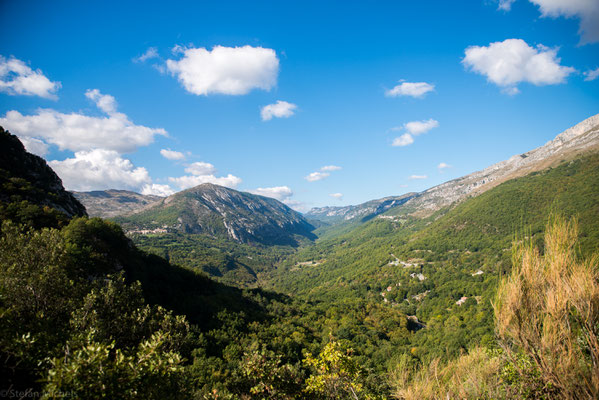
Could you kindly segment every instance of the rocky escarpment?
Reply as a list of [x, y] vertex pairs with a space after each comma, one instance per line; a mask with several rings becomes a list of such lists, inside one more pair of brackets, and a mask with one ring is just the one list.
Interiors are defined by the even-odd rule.
[[5, 203], [27, 202], [39, 206], [47, 206], [60, 211], [70, 217], [87, 215], [85, 208], [72, 194], [64, 189], [61, 180], [42, 158], [26, 151], [20, 140], [9, 132], [0, 127], [0, 202]]
[[167, 197], [148, 209], [118, 220], [129, 232], [168, 232], [173, 231], [191, 234], [205, 234], [215, 237], [222, 237], [245, 243], [295, 245], [300, 238], [312, 240], [316, 238], [312, 232], [314, 228], [303, 216], [275, 199], [243, 192], [212, 184], [203, 184]]
[[477, 195], [498, 185], [510, 179], [524, 176], [533, 172], [542, 170], [558, 164], [562, 161], [571, 159], [586, 152], [597, 151], [599, 147], [599, 113], [566, 130], [544, 145], [528, 152], [514, 156], [509, 159], [493, 165], [485, 169], [439, 185], [425, 191], [416, 196], [405, 203], [404, 210], [416, 215], [428, 215], [441, 208], [473, 195]]
[[86, 192], [73, 192], [73, 195], [86, 207], [88, 214], [92, 217], [110, 218], [123, 215], [128, 215], [142, 210], [152, 205], [165, 198], [161, 196], [149, 195], [144, 195], [130, 191], [109, 189], [111, 190], [92, 191]]
[[367, 220], [385, 212], [390, 209], [402, 205], [418, 194], [414, 193], [409, 193], [401, 196], [391, 196], [380, 199], [370, 201], [357, 205], [353, 205], [341, 207], [325, 207], [313, 208], [305, 214], [306, 217], [330, 223], [336, 223], [344, 221], [357, 220]]

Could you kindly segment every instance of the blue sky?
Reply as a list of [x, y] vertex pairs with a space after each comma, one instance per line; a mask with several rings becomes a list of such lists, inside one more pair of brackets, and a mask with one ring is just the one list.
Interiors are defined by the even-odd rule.
[[42, 155], [59, 174], [68, 189], [81, 190], [118, 188], [166, 194], [205, 181], [273, 196], [302, 211], [314, 206], [355, 204], [376, 198], [421, 190], [480, 169], [546, 143], [563, 130], [599, 112], [599, 1], [519, 0], [514, 1], [470, 0], [462, 2], [435, 1], [251, 2], [72, 2], [2, 1], [0, 9], [0, 124], [23, 139], [29, 149]]

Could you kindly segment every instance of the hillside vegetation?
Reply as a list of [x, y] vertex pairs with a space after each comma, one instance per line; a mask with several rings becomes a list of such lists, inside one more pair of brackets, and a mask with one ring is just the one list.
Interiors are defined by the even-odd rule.
[[[332, 238], [298, 243], [300, 247], [236, 241], [221, 235], [180, 230], [127, 236], [118, 224], [72, 212], [50, 202], [68, 195], [60, 185], [38, 188], [37, 172], [21, 177], [4, 168], [4, 196], [0, 198], [2, 217], [0, 240], [0, 372], [2, 387], [44, 394], [45, 398], [64, 398], [64, 394], [77, 398], [186, 399], [262, 399], [569, 398], [597, 397], [599, 294], [597, 255], [599, 248], [599, 154], [588, 154], [546, 170], [506, 182], [482, 194], [422, 218], [388, 211]], [[153, 224], [172, 223], [177, 207], [162, 207], [159, 212], [139, 216]], [[28, 163], [29, 155], [17, 145], [14, 161]], [[34, 159], [41, 171], [51, 171], [41, 159]]]

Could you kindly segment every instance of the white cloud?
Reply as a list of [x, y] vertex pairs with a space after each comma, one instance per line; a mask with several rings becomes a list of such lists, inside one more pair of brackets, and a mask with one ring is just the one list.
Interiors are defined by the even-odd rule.
[[141, 194], [148, 195], [153, 195], [167, 197], [174, 193], [174, 191], [169, 185], [159, 184], [147, 184], [141, 189]]
[[392, 146], [406, 146], [412, 144], [414, 141], [414, 137], [425, 133], [439, 126], [439, 122], [433, 119], [418, 121], [413, 121], [406, 123], [400, 127], [395, 127], [390, 130], [394, 131], [405, 130], [409, 132], [395, 138], [392, 143]]
[[406, 146], [412, 144], [414, 141], [413, 136], [407, 133], [395, 138], [392, 143], [392, 146]]
[[134, 62], [144, 62], [150, 59], [157, 58], [159, 57], [158, 52], [156, 47], [149, 47], [142, 55], [133, 59]]
[[216, 170], [213, 164], [202, 162], [194, 162], [185, 168], [185, 172], [187, 172], [195, 176], [199, 176], [215, 174]]
[[186, 166], [185, 170], [189, 175], [178, 177], [169, 177], [169, 181], [176, 185], [182, 190], [196, 186], [205, 183], [209, 183], [234, 188], [238, 186], [242, 181], [242, 179], [229, 173], [227, 176], [217, 177], [216, 175], [216, 168], [212, 164], [204, 162], [195, 162]]
[[85, 94], [85, 96], [94, 102], [98, 108], [107, 114], [110, 115], [116, 114], [117, 105], [116, 101], [114, 97], [110, 95], [104, 95], [97, 89], [88, 89]]
[[343, 194], [341, 193], [331, 193], [333, 194], [329, 194], [329, 196], [339, 200], [341, 201], [343, 197]]
[[21, 136], [19, 138], [28, 152], [35, 154], [42, 157], [46, 155], [48, 151], [49, 146], [42, 141], [38, 139]]
[[167, 59], [166, 65], [169, 72], [176, 77], [188, 92], [198, 95], [206, 95], [214, 93], [233, 95], [243, 95], [254, 89], [270, 90], [276, 84], [279, 67], [279, 62], [275, 50], [259, 47], [252, 47], [247, 45], [242, 47], [231, 47], [215, 46], [211, 51], [204, 48], [178, 48], [183, 57], [178, 60]]
[[6, 59], [0, 55], [0, 92], [4, 92], [10, 95], [18, 95], [37, 96], [50, 99], [57, 99], [56, 93], [61, 86], [60, 82], [52, 82], [43, 74], [41, 70], [33, 70], [24, 62], [13, 57]]
[[287, 118], [294, 115], [294, 110], [297, 109], [297, 105], [284, 101], [279, 100], [275, 103], [264, 106], [261, 110], [261, 117], [263, 121], [267, 121], [272, 119], [273, 117], [280, 118]]
[[415, 136], [423, 134], [439, 126], [439, 122], [433, 119], [428, 120], [418, 121], [412, 121], [405, 124], [404, 123], [404, 127], [410, 134]]
[[584, 71], [585, 79], [583, 80], [588, 81], [592, 81], [598, 78], [599, 76], [599, 68], [597, 68], [593, 70], [589, 70], [585, 72]]
[[422, 98], [425, 94], [434, 90], [435, 86], [431, 84], [424, 82], [402, 82], [402, 83], [389, 90], [385, 92], [386, 96], [390, 97], [405, 96], [410, 96], [416, 98]]
[[196, 175], [176, 177], [170, 177], [169, 180], [178, 186], [182, 190], [196, 186], [205, 183], [210, 183], [222, 186], [233, 188], [237, 187], [242, 181], [241, 178], [229, 174], [223, 177], [217, 177], [212, 174], [207, 175]]
[[288, 199], [284, 201], [284, 204], [291, 208], [295, 210], [303, 213], [307, 212], [310, 208], [307, 204], [301, 201], [289, 199]]
[[516, 1], [514, 0], [499, 0], [498, 9], [506, 11], [510, 11], [511, 9], [511, 5]]
[[321, 180], [331, 175], [329, 174], [331, 173], [323, 172], [313, 172], [308, 175], [305, 178], [307, 181], [312, 182]]
[[326, 171], [327, 172], [341, 170], [342, 168], [342, 167], [334, 165], [327, 165], [329, 166], [324, 166], [319, 170], [324, 171]]
[[123, 158], [115, 150], [95, 149], [90, 151], [79, 151], [74, 153], [74, 158], [69, 158], [62, 161], [49, 161], [48, 163], [61, 178], [65, 187], [69, 190], [84, 191], [112, 188], [138, 191], [146, 185], [152, 184], [147, 170], [142, 167], [135, 167], [131, 161]]
[[429, 177], [426, 175], [412, 175], [408, 178], [411, 180], [421, 180], [426, 179]]
[[501, 87], [509, 94], [517, 94], [517, 85], [522, 82], [528, 82], [538, 86], [563, 83], [570, 74], [574, 72], [574, 68], [560, 65], [561, 59], [557, 57], [557, 49], [550, 49], [540, 44], [535, 48], [531, 47], [523, 39], [508, 39], [501, 42], [495, 42], [485, 46], [470, 46], [465, 51], [465, 56], [462, 62], [464, 66], [477, 73], [486, 76], [487, 80]]
[[65, 114], [51, 109], [39, 109], [35, 115], [23, 115], [17, 111], [8, 111], [4, 117], [0, 119], [0, 125], [9, 130], [21, 138], [32, 138], [47, 144], [53, 144], [58, 146], [60, 150], [87, 151], [94, 149], [104, 149], [125, 153], [135, 151], [138, 147], [148, 145], [153, 142], [156, 135], [167, 135], [166, 130], [159, 128], [152, 128], [133, 124], [125, 114], [116, 112], [116, 102], [112, 96], [102, 94], [96, 90], [88, 90], [85, 95], [95, 102], [98, 107], [108, 115], [107, 117], [93, 117], [78, 113]]
[[313, 172], [308, 175], [303, 179], [305, 179], [310, 182], [313, 182], [321, 180], [326, 178], [330, 176], [330, 172], [337, 171], [342, 169], [342, 167], [334, 165], [327, 165], [322, 167], [321, 167], [319, 171]]
[[580, 19], [579, 28], [579, 33], [581, 36], [581, 44], [599, 42], [599, 1], [595, 0], [529, 0], [534, 4], [538, 6], [543, 17], [549, 17], [556, 18], [562, 16], [567, 17], [575, 17]]
[[185, 155], [181, 152], [175, 151], [168, 149], [162, 149], [161, 148], [160, 153], [164, 158], [171, 160], [181, 160], [185, 159]]
[[283, 202], [287, 201], [293, 194], [292, 190], [286, 186], [276, 186], [278, 187], [259, 188], [248, 191], [251, 193], [276, 199]]
[[446, 169], [449, 168], [453, 167], [452, 166], [444, 162], [441, 162], [437, 167], [441, 172]]

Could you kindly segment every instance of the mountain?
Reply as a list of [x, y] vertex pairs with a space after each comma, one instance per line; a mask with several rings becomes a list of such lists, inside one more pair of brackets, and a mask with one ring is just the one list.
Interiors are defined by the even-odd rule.
[[[311, 219], [321, 221], [332, 225], [345, 224], [349, 221], [355, 222], [351, 226], [356, 226], [358, 222], [364, 222], [380, 214], [391, 216], [402, 214], [420, 217], [430, 216], [436, 211], [455, 203], [461, 201], [470, 196], [476, 196], [508, 180], [519, 177], [557, 165], [562, 161], [572, 159], [582, 154], [599, 149], [599, 113], [566, 130], [544, 145], [528, 152], [513, 156], [509, 159], [495, 164], [482, 170], [441, 184], [419, 193], [409, 193], [402, 196], [391, 196], [357, 205], [341, 207], [327, 207], [313, 208], [304, 215]], [[321, 231], [328, 234], [333, 231], [344, 233], [348, 230], [326, 227]]]
[[313, 208], [304, 214], [306, 217], [329, 223], [338, 223], [343, 221], [358, 220], [365, 221], [385, 212], [391, 208], [399, 206], [410, 200], [418, 194], [415, 193], [410, 193], [400, 196], [391, 196], [380, 199], [373, 200], [357, 205], [353, 205], [341, 207], [330, 206]]
[[241, 243], [258, 243], [268, 245], [297, 245], [302, 240], [312, 240], [316, 238], [312, 232], [314, 228], [303, 216], [275, 199], [238, 191], [213, 184], [206, 183], [167, 197], [149, 208], [130, 216], [116, 218], [129, 233], [144, 233], [150, 231], [154, 233], [169, 232], [179, 232], [193, 234], [204, 234], [209, 236], [229, 239]]
[[562, 161], [572, 159], [582, 154], [599, 149], [599, 113], [566, 130], [544, 145], [528, 152], [513, 156], [509, 159], [495, 164], [480, 171], [444, 183], [427, 190], [415, 196], [399, 208], [395, 208], [392, 213], [406, 213], [418, 216], [427, 216], [440, 209], [451, 204], [462, 200], [469, 196], [476, 196], [508, 180], [519, 177], [557, 165]]
[[87, 215], [85, 208], [73, 195], [64, 189], [61, 180], [42, 158], [27, 152], [20, 140], [9, 132], [0, 127], [0, 199], [2, 214], [13, 214], [9, 219], [17, 220], [25, 218], [24, 214], [28, 214], [34, 218], [41, 218], [42, 213], [48, 214], [51, 210], [55, 210], [69, 217]]
[[92, 217], [110, 218], [123, 215], [127, 215], [139, 211], [156, 203], [165, 197], [150, 195], [144, 195], [130, 191], [109, 189], [111, 190], [92, 191], [86, 192], [73, 192], [73, 195], [86, 207], [88, 214]]

